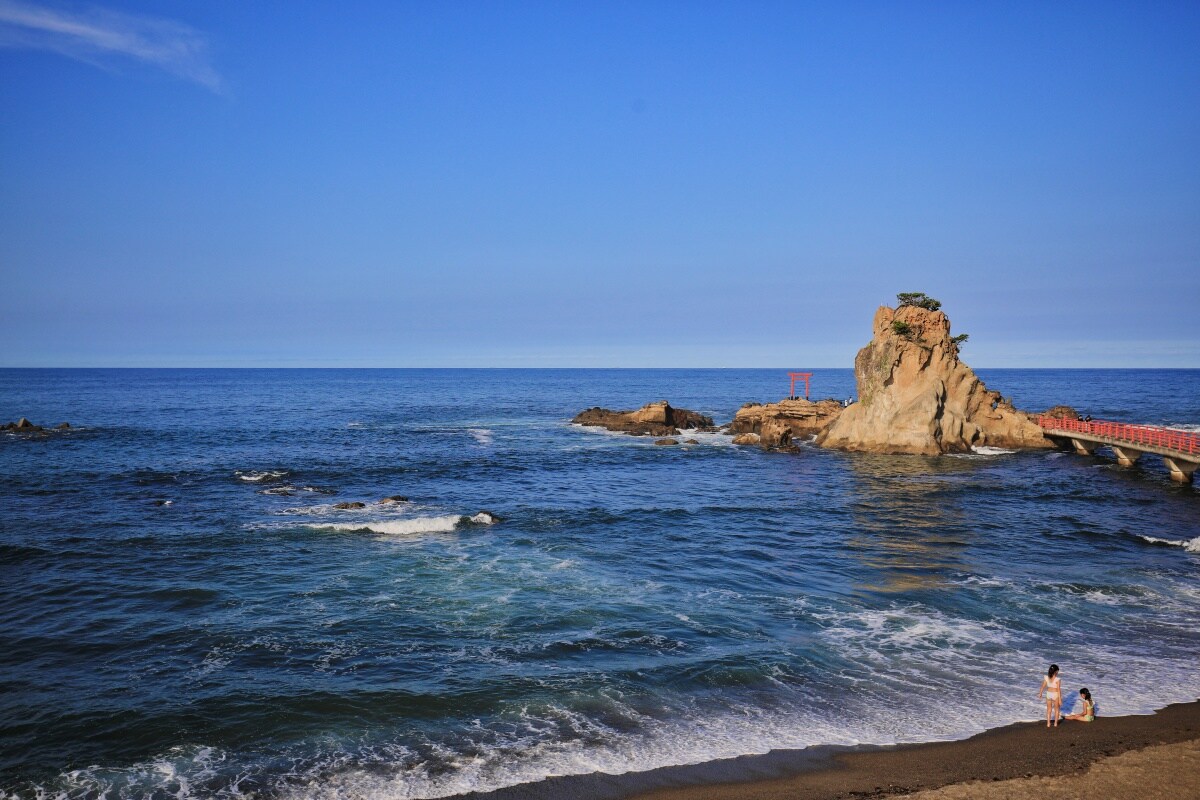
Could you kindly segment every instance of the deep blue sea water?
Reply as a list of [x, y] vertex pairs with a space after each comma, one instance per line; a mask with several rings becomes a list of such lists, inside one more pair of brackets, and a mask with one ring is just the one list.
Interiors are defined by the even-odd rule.
[[[251, 371], [191, 370], [0, 370], [0, 417], [77, 426], [41, 439], [0, 434], [0, 797], [436, 797], [571, 774], [640, 770], [784, 748], [959, 737], [1042, 713], [1035, 691], [1048, 661], [1062, 664], [1067, 697], [1086, 684], [1106, 714], [1141, 713], [1200, 694], [1200, 489], [1173, 485], [1156, 457], [1128, 471], [1107, 460], [1053, 452], [991, 453], [941, 458], [867, 456], [804, 448], [792, 455], [735, 447], [718, 434], [683, 449], [570, 426], [570, 416], [591, 405], [630, 408], [660, 398], [728, 420], [743, 402], [776, 400], [786, 393], [786, 374], [777, 370]], [[1200, 427], [1200, 371], [979, 370], [988, 383], [1030, 410], [1067, 402], [1099, 418]], [[850, 370], [824, 370], [814, 376], [815, 396], [853, 395]], [[494, 526], [461, 523], [482, 508], [504, 517]], [[397, 493], [412, 503], [379, 504]]]

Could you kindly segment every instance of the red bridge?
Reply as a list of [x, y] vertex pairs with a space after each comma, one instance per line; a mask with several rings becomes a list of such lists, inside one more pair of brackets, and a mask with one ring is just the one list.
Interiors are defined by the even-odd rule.
[[1182, 483], [1191, 483], [1195, 472], [1200, 463], [1200, 434], [1166, 428], [1105, 421], [1090, 421], [1040, 416], [1038, 422], [1048, 438], [1068, 441], [1079, 454], [1092, 454], [1101, 445], [1110, 447], [1121, 466], [1132, 466], [1144, 453], [1153, 453], [1163, 458], [1173, 480]]

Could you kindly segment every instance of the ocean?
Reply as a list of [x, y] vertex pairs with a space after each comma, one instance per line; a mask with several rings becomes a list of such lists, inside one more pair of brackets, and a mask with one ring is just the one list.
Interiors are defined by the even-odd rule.
[[[71, 422], [70, 431], [32, 438], [0, 433], [0, 798], [97, 797], [431, 798], [494, 790], [558, 776], [633, 772], [792, 748], [952, 739], [1043, 714], [1035, 693], [1049, 661], [1060, 664], [1068, 709], [1078, 687], [1090, 687], [1101, 715], [1144, 713], [1200, 694], [1200, 488], [1174, 485], [1156, 456], [1123, 470], [1109, 458], [996, 450], [937, 458], [844, 454], [803, 445], [797, 454], [732, 446], [727, 435], [697, 434], [697, 444], [676, 448], [569, 424], [586, 407], [633, 408], [661, 398], [727, 422], [744, 401], [776, 401], [788, 392], [785, 370], [8, 370], [0, 370], [0, 421]], [[1098, 418], [1200, 429], [1200, 370], [977, 370], [989, 384], [1028, 410], [1068, 403]], [[813, 396], [853, 395], [851, 370], [814, 370]], [[465, 520], [483, 509], [499, 516], [496, 525]]]

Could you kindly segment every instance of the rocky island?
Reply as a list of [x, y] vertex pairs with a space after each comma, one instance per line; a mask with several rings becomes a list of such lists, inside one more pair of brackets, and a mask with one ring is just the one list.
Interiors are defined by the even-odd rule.
[[816, 439], [819, 447], [878, 453], [931, 455], [969, 451], [972, 447], [1043, 448], [1054, 447], [1030, 415], [1018, 410], [998, 392], [991, 391], [960, 358], [959, 347], [964, 338], [951, 336], [950, 322], [935, 299], [904, 294], [899, 308], [880, 307], [875, 315], [873, 339], [855, 357], [855, 374], [859, 400], [844, 410]]
[[776, 403], [763, 404], [754, 402], [746, 404], [739, 409], [727, 429], [735, 437], [734, 442], [738, 444], [759, 444], [765, 447], [788, 447], [795, 438], [806, 438], [817, 435], [842, 413], [844, 407], [840, 401], [830, 399], [818, 401], [789, 398]]
[[585, 410], [572, 419], [572, 423], [580, 425], [602, 427], [608, 430], [642, 436], [669, 437], [679, 435], [682, 429], [715, 430], [712, 418], [696, 412], [672, 407], [667, 401], [663, 400], [648, 404], [635, 411], [613, 411], [598, 407]]
[[[1014, 407], [1011, 400], [988, 388], [959, 356], [966, 335], [952, 336], [950, 322], [937, 301], [917, 292], [898, 295], [898, 307], [881, 306], [875, 314], [872, 340], [858, 352], [854, 364], [858, 401], [845, 406], [839, 401], [790, 398], [773, 403], [745, 403], [722, 430], [733, 435], [734, 444], [756, 444], [766, 448], [791, 448], [796, 439], [814, 437], [818, 447], [885, 454], [935, 455], [970, 451], [973, 447], [1050, 448], [1055, 444], [1045, 437], [1034, 416]], [[712, 419], [697, 412], [674, 408], [661, 400], [634, 411], [613, 411], [595, 406], [574, 417], [573, 423], [644, 436], [673, 437], [683, 429], [715, 430]], [[1056, 406], [1047, 414], [1079, 417], [1070, 407]], [[662, 438], [656, 444], [678, 444], [674, 439]]]

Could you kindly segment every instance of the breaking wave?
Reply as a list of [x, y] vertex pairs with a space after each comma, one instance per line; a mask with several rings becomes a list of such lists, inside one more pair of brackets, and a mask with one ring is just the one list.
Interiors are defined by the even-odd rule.
[[1200, 536], [1189, 540], [1172, 539], [1168, 539], [1144, 535], [1140, 535], [1139, 538], [1152, 544], [1183, 547], [1186, 552], [1200, 554]]
[[444, 515], [417, 517], [400, 519], [376, 519], [357, 522], [315, 524], [305, 526], [314, 529], [320, 529], [344, 531], [367, 531], [384, 535], [405, 536], [425, 533], [448, 532], [455, 530], [464, 525], [492, 525], [498, 520], [488, 512], [481, 512], [474, 515]]
[[248, 482], [267, 482], [281, 479], [290, 473], [286, 470], [239, 471], [234, 472], [240, 480]]

